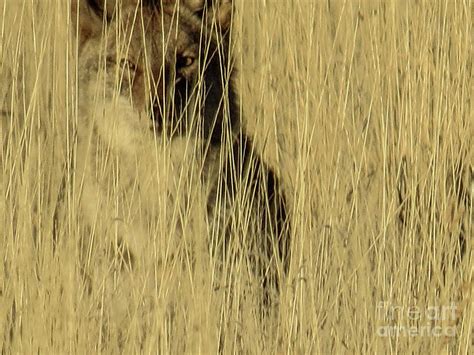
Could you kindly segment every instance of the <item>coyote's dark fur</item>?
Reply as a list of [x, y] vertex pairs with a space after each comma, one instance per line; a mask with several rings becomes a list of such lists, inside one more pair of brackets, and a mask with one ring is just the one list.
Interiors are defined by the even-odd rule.
[[[237, 242], [234, 238], [244, 241], [241, 250], [248, 251], [255, 276], [265, 290], [278, 289], [278, 282], [287, 267], [289, 254], [289, 234], [287, 209], [283, 192], [276, 174], [257, 154], [251, 139], [243, 132], [237, 95], [232, 84], [234, 68], [231, 52], [230, 32], [232, 13], [232, 0], [124, 0], [119, 2], [99, 0], [77, 0], [72, 2], [73, 23], [77, 23], [79, 101], [78, 130], [77, 176], [83, 177], [83, 196], [81, 202], [84, 218], [91, 224], [99, 218], [104, 208], [99, 201], [110, 181], [98, 173], [98, 155], [105, 154], [115, 157], [122, 182], [115, 184], [124, 191], [130, 191], [136, 185], [141, 204], [152, 199], [155, 191], [151, 178], [150, 166], [157, 161], [146, 156], [156, 149], [157, 142], [168, 142], [172, 159], [181, 160], [185, 166], [190, 161], [199, 163], [198, 173], [207, 202], [207, 217], [212, 227], [225, 236], [211, 248], [224, 258], [228, 253], [227, 245]], [[142, 242], [136, 234], [143, 233], [140, 226], [133, 225], [120, 231], [120, 244], [126, 252], [128, 261], [140, 259]], [[182, 140], [193, 143], [193, 147], [181, 155], [177, 147]], [[180, 198], [174, 190], [170, 195], [174, 198]], [[128, 237], [130, 228], [135, 236]], [[114, 221], [122, 219], [112, 215]]]

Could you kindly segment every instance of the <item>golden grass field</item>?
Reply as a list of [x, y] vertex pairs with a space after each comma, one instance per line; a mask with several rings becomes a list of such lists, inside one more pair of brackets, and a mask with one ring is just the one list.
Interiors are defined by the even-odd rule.
[[[474, 232], [474, 121], [472, 111], [472, 2], [468, 0], [371, 1], [357, 0], [235, 0], [234, 29], [238, 75], [235, 83], [241, 96], [247, 130], [254, 136], [259, 150], [282, 179], [288, 197], [292, 228], [292, 261], [281, 290], [278, 310], [260, 322], [240, 264], [228, 266], [244, 280], [229, 292], [212, 288], [215, 263], [204, 255], [201, 267], [192, 269], [186, 259], [192, 243], [182, 243], [179, 261], [155, 273], [162, 280], [152, 296], [157, 306], [146, 312], [141, 291], [145, 275], [134, 275], [136, 313], [131, 315], [126, 329], [115, 329], [106, 310], [110, 299], [99, 288], [86, 292], [79, 270], [79, 245], [81, 221], [77, 214], [77, 189], [65, 187], [73, 171], [68, 159], [74, 150], [76, 90], [70, 69], [73, 64], [67, 0], [0, 0], [0, 98], [2, 151], [0, 161], [0, 353], [137, 353], [252, 353], [339, 353], [473, 354], [473, 262], [472, 239]], [[146, 249], [161, 252], [151, 240]], [[162, 235], [165, 244], [173, 235]], [[60, 203], [66, 213], [58, 213]]]

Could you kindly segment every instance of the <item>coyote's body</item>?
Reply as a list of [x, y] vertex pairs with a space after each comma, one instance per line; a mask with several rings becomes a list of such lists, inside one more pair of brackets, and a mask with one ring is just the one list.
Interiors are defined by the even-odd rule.
[[[104, 7], [102, 0], [80, 0], [72, 3], [73, 18], [78, 24], [78, 91], [77, 148], [75, 181], [81, 191], [80, 210], [88, 227], [87, 236], [107, 230], [116, 237], [109, 241], [121, 257], [122, 268], [137, 268], [145, 259], [144, 245], [149, 245], [165, 226], [178, 239], [184, 234], [227, 235], [211, 243], [214, 250], [219, 250], [238, 234], [245, 234], [242, 249], [255, 254], [252, 258], [261, 284], [272, 283], [286, 261], [287, 245], [285, 204], [275, 174], [256, 156], [250, 140], [242, 132], [234, 93], [231, 85], [232, 69], [229, 53], [230, 4], [227, 0], [219, 4], [215, 1], [123, 1], [117, 6]], [[98, 237], [84, 238], [84, 248], [89, 253]], [[157, 219], [170, 224], [154, 224]]]

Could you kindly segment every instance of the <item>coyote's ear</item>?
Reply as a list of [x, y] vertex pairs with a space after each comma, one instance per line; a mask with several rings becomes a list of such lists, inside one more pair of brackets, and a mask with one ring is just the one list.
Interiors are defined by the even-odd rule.
[[87, 41], [89, 39], [100, 34], [102, 30], [103, 22], [103, 16], [99, 16], [103, 11], [96, 0], [71, 0], [71, 21], [73, 28], [73, 34], [78, 36], [79, 51]]

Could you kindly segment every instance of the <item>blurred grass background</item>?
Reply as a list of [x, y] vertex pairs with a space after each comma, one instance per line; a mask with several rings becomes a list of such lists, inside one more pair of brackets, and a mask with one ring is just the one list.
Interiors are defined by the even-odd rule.
[[[81, 223], [76, 214], [77, 191], [63, 188], [72, 168], [69, 158], [73, 151], [76, 96], [77, 90], [70, 70], [72, 62], [67, 0], [0, 0], [0, 101], [2, 152], [1, 156], [0, 285], [0, 350], [7, 353], [115, 352], [119, 336], [124, 352], [215, 352], [220, 346], [225, 352], [352, 353], [472, 353], [473, 201], [474, 130], [472, 112], [472, 2], [467, 0], [431, 1], [295, 0], [291, 1], [237, 0], [234, 27], [238, 76], [234, 82], [241, 95], [245, 123], [267, 161], [279, 172], [289, 197], [292, 220], [292, 262], [280, 296], [280, 311], [260, 325], [246, 296], [245, 287], [232, 289], [232, 296], [213, 290], [209, 278], [173, 268], [160, 275], [164, 281], [155, 296], [158, 307], [142, 321], [133, 316], [124, 335], [112, 329], [103, 310], [108, 301], [98, 289], [87, 293], [81, 283], [78, 245]], [[380, 336], [383, 326], [455, 328], [455, 333], [426, 336]], [[427, 310], [455, 304], [455, 316], [428, 317]], [[58, 213], [58, 200], [67, 205], [66, 213]], [[170, 304], [178, 315], [168, 316]], [[417, 318], [408, 310], [421, 310]]]

